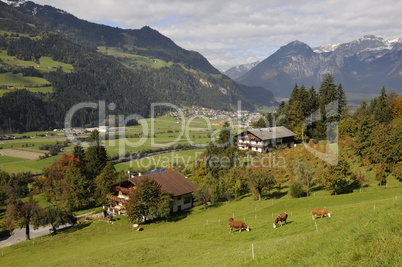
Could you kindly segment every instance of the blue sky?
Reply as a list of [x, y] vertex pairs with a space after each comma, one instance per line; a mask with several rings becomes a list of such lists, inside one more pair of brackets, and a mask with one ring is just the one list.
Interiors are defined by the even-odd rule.
[[171, 39], [181, 47], [199, 52], [209, 60], [211, 64], [220, 70], [225, 70], [233, 66], [264, 59], [273, 53], [282, 46], [292, 41], [297, 40], [304, 42], [312, 47], [316, 46], [348, 42], [360, 38], [365, 35], [372, 34], [389, 40], [402, 37], [402, 20], [400, 16], [402, 12], [402, 1], [386, 0], [379, 1], [373, 0], [361, 0], [357, 1], [343, 0], [307, 0], [303, 1], [295, 0], [271, 0], [267, 1], [255, 0], [242, 1], [238, 0], [175, 0], [170, 1], [162, 0], [136, 0], [132, 1], [122, 0], [100, 0], [96, 1], [80, 0], [33, 0], [39, 4], [47, 4], [66, 11], [82, 19], [95, 22], [123, 28], [138, 29], [146, 25], [152, 27]]

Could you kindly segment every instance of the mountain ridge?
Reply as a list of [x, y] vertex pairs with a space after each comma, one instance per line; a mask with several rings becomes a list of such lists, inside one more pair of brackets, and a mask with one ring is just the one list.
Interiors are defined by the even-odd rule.
[[[124, 30], [81, 20], [68, 13], [49, 6], [41, 6], [29, 1], [12, 7], [0, 1], [0, 19], [2, 19], [0, 39], [0, 51], [21, 62], [32, 62], [30, 66], [24, 67], [4, 60], [0, 69], [2, 73], [20, 73], [22, 69], [32, 69], [29, 72], [48, 81], [52, 87], [52, 93], [25, 92], [19, 89], [7, 89], [11, 86], [0, 86], [0, 90], [6, 91], [0, 99], [0, 132], [19, 132], [60, 128], [67, 111], [75, 105], [84, 102], [97, 102], [105, 99], [116, 104], [117, 109], [109, 112], [113, 114], [148, 116], [151, 103], [169, 103], [178, 106], [188, 106], [195, 105], [224, 110], [235, 110], [241, 100], [243, 109], [253, 110], [255, 105], [272, 104], [273, 94], [259, 87], [249, 87], [240, 85], [218, 71], [198, 52], [184, 50], [167, 37], [147, 26], [137, 30]], [[75, 126], [90, 126], [97, 122], [96, 110], [82, 109], [74, 119]], [[66, 72], [60, 67], [53, 67], [52, 71], [45, 71], [39, 64], [44, 57], [50, 58], [55, 62], [66, 63], [72, 66], [72, 71]], [[30, 102], [41, 103], [30, 108]], [[254, 98], [257, 91], [260, 97]], [[163, 114], [163, 109], [157, 114]]]
[[306, 44], [296, 40], [283, 46], [246, 73], [235, 80], [240, 83], [250, 85], [261, 86], [274, 92], [275, 96], [288, 97], [295, 83], [310, 86], [318, 87], [323, 77], [329, 73], [335, 77], [335, 81], [343, 85], [347, 94], [377, 94], [383, 86], [392, 91], [401, 91], [400, 84], [402, 80], [402, 37], [389, 41], [373, 35], [365, 35], [364, 37], [347, 43], [323, 46], [312, 48]]

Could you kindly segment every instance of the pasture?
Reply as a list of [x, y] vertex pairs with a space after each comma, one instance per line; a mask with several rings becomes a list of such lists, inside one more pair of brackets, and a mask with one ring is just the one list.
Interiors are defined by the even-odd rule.
[[[106, 136], [104, 144], [108, 154], [111, 157], [119, 157], [128, 154], [136, 155], [140, 152], [162, 150], [160, 155], [150, 157], [150, 160], [142, 159], [142, 164], [127, 162], [115, 165], [117, 170], [127, 170], [131, 167], [135, 170], [140, 170], [144, 163], [158, 167], [162, 167], [169, 163], [190, 163], [192, 159], [202, 151], [204, 146], [213, 139], [220, 126], [212, 124], [220, 120], [210, 120], [186, 118], [183, 123], [179, 123], [176, 118], [164, 116], [156, 118], [152, 119], [148, 118], [140, 121], [140, 125], [127, 127], [125, 132], [113, 132]], [[33, 173], [42, 173], [44, 167], [48, 167], [56, 160], [60, 158], [60, 155], [47, 158], [43, 160], [38, 160], [40, 154], [46, 153], [47, 151], [38, 149], [40, 146], [46, 144], [53, 144], [67, 140], [67, 137], [63, 134], [52, 132], [56, 135], [50, 136], [41, 136], [46, 132], [31, 132], [33, 133], [14, 134], [18, 137], [22, 135], [34, 137], [34, 138], [10, 140], [4, 140], [0, 141], [0, 169], [12, 173], [31, 171]], [[178, 151], [173, 153], [167, 148], [178, 145], [194, 145], [200, 148], [189, 151]], [[66, 153], [71, 153], [75, 145], [71, 144], [63, 150]], [[78, 136], [85, 139], [88, 135]], [[83, 143], [84, 148], [87, 145]]]
[[[361, 192], [343, 195], [332, 196], [324, 192], [315, 196], [296, 199], [286, 196], [279, 199], [265, 199], [259, 202], [248, 196], [239, 201], [228, 202], [205, 208], [201, 206], [188, 210], [169, 220], [143, 225], [144, 231], [131, 231], [131, 226], [125, 217], [118, 216], [115, 225], [97, 219], [81, 224], [80, 229], [74, 228], [53, 236], [45, 236], [0, 249], [2, 266], [28, 265], [33, 266], [80, 266], [84, 265], [119, 266], [290, 266], [399, 266], [402, 262], [402, 256], [400, 252], [402, 224], [402, 188], [399, 183], [397, 187], [366, 188]], [[230, 217], [244, 221], [252, 229], [249, 231], [228, 233], [228, 221]], [[331, 218], [311, 220], [310, 211], [312, 207], [326, 207], [332, 214]], [[287, 223], [274, 229], [272, 225], [274, 216], [285, 211], [289, 213]]]

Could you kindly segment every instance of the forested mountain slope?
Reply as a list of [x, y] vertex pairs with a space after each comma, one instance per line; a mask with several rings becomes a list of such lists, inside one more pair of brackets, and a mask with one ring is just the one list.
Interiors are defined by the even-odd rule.
[[[270, 105], [273, 100], [273, 94], [257, 87], [241, 86], [219, 72], [199, 53], [185, 50], [177, 46], [173, 41], [147, 26], [137, 30], [124, 30], [81, 20], [67, 13], [49, 6], [41, 6], [29, 1], [17, 7], [12, 7], [0, 1], [0, 50], [8, 56], [0, 57], [0, 74], [12, 74], [27, 77], [41, 77], [51, 85], [51, 93], [21, 91], [18, 82], [5, 83], [0, 76], [0, 84], [3, 95], [0, 99], [0, 132], [16, 132], [53, 129], [63, 126], [65, 113], [76, 104], [84, 102], [98, 102], [103, 100], [116, 105], [115, 109], [106, 111], [124, 115], [138, 114], [142, 116], [149, 116], [150, 103], [161, 102], [177, 105], [196, 105], [219, 109], [236, 109], [238, 100], [242, 101], [242, 108], [253, 109], [255, 104]], [[98, 123], [98, 109], [87, 109], [79, 111], [74, 118], [74, 126], [86, 126]], [[55, 65], [45, 69], [41, 65], [49, 57]], [[63, 64], [71, 65], [72, 70], [63, 69]], [[32, 101], [41, 105], [28, 105]], [[28, 74], [26, 69], [31, 70]]]

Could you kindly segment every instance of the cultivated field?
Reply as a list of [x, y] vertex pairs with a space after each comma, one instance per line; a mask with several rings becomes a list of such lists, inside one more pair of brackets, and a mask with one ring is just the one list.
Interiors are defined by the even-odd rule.
[[[259, 202], [250, 197], [237, 201], [224, 203], [205, 209], [201, 206], [185, 211], [171, 220], [143, 225], [144, 231], [131, 231], [131, 226], [125, 217], [118, 217], [115, 225], [97, 219], [54, 236], [42, 237], [1, 249], [1, 266], [66, 266], [113, 266], [307, 266], [400, 266], [402, 262], [401, 246], [402, 242], [402, 188], [399, 182], [396, 187], [369, 187], [351, 194], [333, 196], [321, 191], [310, 197], [295, 199], [288, 196], [278, 199], [267, 198]], [[244, 221], [252, 228], [250, 232], [228, 232], [228, 217]], [[313, 221], [309, 213], [314, 207], [326, 207], [332, 214], [331, 218], [319, 218]], [[271, 226], [275, 215], [285, 211], [289, 213], [288, 223], [275, 229]]]
[[[220, 126], [211, 124], [221, 121], [217, 120], [208, 121], [201, 119], [196, 119], [186, 118], [184, 124], [178, 123], [176, 118], [163, 116], [153, 119], [155, 120], [147, 119], [140, 121], [140, 125], [127, 127], [125, 132], [110, 133], [105, 139], [104, 144], [110, 157], [118, 158], [119, 157], [129, 158], [131, 153], [133, 160], [139, 152], [161, 150], [166, 149], [166, 151], [160, 151], [158, 155], [154, 156], [134, 162], [125, 162], [116, 165], [116, 169], [127, 171], [130, 167], [134, 170], [139, 170], [148, 166], [163, 167], [170, 163], [175, 164], [190, 163], [195, 156], [200, 154], [204, 146], [213, 139], [214, 132], [221, 128]], [[33, 132], [22, 134], [28, 136], [33, 136], [36, 138], [9, 140], [2, 140], [0, 144], [0, 169], [11, 173], [24, 172], [29, 171], [36, 174], [42, 173], [44, 167], [48, 167], [56, 160], [60, 158], [60, 155], [47, 158], [43, 160], [38, 160], [39, 156], [49, 151], [39, 149], [40, 145], [53, 144], [67, 140], [67, 137], [55, 132], [53, 136], [39, 137], [43, 132]], [[195, 145], [197, 149], [189, 151], [173, 151], [167, 149], [171, 146], [180, 145]], [[64, 149], [64, 153], [72, 153], [74, 145], [72, 143]], [[89, 135], [83, 135], [76, 138], [84, 138]], [[87, 145], [82, 143], [84, 147]], [[21, 136], [21, 134], [14, 136]]]

